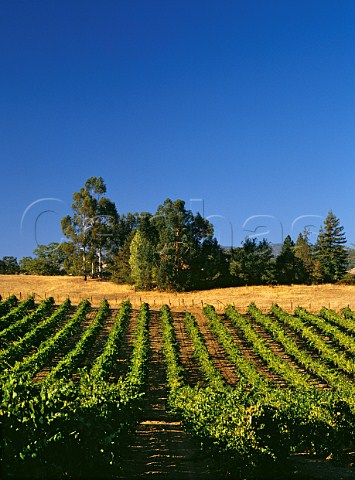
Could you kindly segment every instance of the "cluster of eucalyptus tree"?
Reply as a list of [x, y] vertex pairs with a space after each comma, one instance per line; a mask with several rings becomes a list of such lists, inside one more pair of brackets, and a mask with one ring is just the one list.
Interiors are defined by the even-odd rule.
[[154, 215], [147, 212], [124, 215], [119, 215], [114, 203], [103, 195], [106, 193], [106, 185], [101, 177], [91, 177], [86, 181], [85, 186], [73, 195], [72, 216], [68, 215], [62, 219], [62, 231], [69, 240], [64, 247], [67, 253], [66, 270], [70, 270], [68, 259], [71, 263], [71, 273], [102, 277], [106, 274], [119, 281], [130, 281], [140, 288], [152, 288], [180, 290], [192, 288], [198, 285], [209, 286], [220, 274], [220, 258], [223, 254], [221, 248], [213, 237], [213, 225], [199, 214], [194, 215], [185, 208], [185, 203], [181, 200], [172, 201], [168, 199], [159, 207]]

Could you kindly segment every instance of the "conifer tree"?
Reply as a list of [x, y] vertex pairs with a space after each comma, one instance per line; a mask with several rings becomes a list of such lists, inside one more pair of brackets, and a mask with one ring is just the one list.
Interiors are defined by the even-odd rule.
[[302, 283], [304, 278], [304, 269], [303, 262], [296, 256], [294, 248], [295, 248], [295, 244], [289, 235], [287, 235], [284, 241], [281, 251], [279, 255], [276, 259], [276, 271], [277, 283], [289, 285], [295, 283]]
[[331, 283], [340, 280], [346, 272], [348, 255], [345, 247], [346, 239], [344, 231], [344, 227], [340, 225], [340, 221], [330, 209], [318, 236], [315, 253], [317, 263], [318, 262], [321, 280], [324, 283]]

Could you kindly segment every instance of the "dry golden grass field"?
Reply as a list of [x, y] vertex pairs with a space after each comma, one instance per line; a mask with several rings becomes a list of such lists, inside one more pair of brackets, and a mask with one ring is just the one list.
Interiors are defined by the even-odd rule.
[[55, 277], [17, 275], [0, 275], [0, 293], [4, 299], [11, 294], [15, 294], [20, 298], [25, 298], [34, 292], [36, 301], [52, 295], [58, 304], [69, 296], [74, 305], [84, 298], [88, 298], [94, 305], [98, 305], [103, 298], [107, 298], [113, 308], [117, 307], [124, 299], [129, 299], [133, 306], [137, 306], [143, 301], [148, 302], [152, 308], [160, 308], [162, 304], [169, 304], [173, 310], [191, 309], [198, 308], [207, 303], [214, 305], [218, 310], [222, 310], [228, 304], [234, 304], [242, 313], [252, 301], [260, 308], [267, 312], [272, 303], [277, 303], [289, 312], [293, 311], [295, 307], [302, 306], [315, 312], [324, 306], [338, 310], [348, 305], [355, 310], [355, 286], [325, 284], [308, 286], [304, 285], [282, 286], [257, 286], [225, 288], [209, 290], [175, 293], [148, 291], [135, 291], [134, 287], [127, 285], [119, 285], [106, 281], [101, 281], [89, 279], [85, 282], [82, 277], [75, 277], [69, 276]]

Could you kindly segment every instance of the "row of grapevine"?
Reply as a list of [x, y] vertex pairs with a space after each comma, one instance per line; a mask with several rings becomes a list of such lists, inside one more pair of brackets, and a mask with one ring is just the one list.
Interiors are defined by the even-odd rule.
[[132, 309], [130, 302], [124, 301], [115, 319], [115, 321], [110, 333], [103, 351], [95, 360], [90, 372], [92, 377], [100, 377], [106, 380], [110, 378], [120, 349], [123, 336], [126, 330]]
[[346, 307], [342, 309], [342, 313], [346, 319], [350, 319], [355, 320], [355, 311], [353, 311], [348, 307]]
[[39, 323], [31, 330], [20, 339], [7, 348], [0, 352], [0, 365], [13, 365], [16, 361], [20, 361], [29, 351], [40, 344], [42, 340], [49, 336], [55, 329], [68, 312], [70, 308], [70, 302], [68, 298], [50, 317], [44, 319], [43, 321]]
[[6, 314], [14, 307], [18, 305], [18, 300], [16, 296], [15, 295], [11, 295], [4, 300], [0, 302], [0, 319]]
[[[86, 351], [93, 343], [110, 312], [108, 303], [104, 301], [89, 326], [83, 332], [75, 345], [42, 382], [32, 382], [33, 372], [41, 369], [65, 345], [84, 319], [90, 308], [89, 301], [83, 301], [69, 320], [55, 333], [43, 342], [35, 353], [18, 361], [1, 376], [0, 393], [1, 463], [6, 466], [6, 474], [10, 476], [24, 476], [30, 473], [37, 477], [51, 475], [57, 478], [73, 475], [86, 478], [94, 473], [106, 471], [106, 475], [119, 458], [122, 434], [138, 420], [148, 354], [149, 308], [147, 304], [143, 304], [139, 313], [128, 374], [115, 379], [110, 379], [107, 370], [117, 354], [117, 348], [111, 349], [122, 335], [120, 328], [113, 329], [97, 361], [92, 364], [92, 368], [76, 370]], [[131, 306], [127, 301], [121, 308], [121, 316], [126, 324], [131, 313]], [[68, 312], [68, 303], [66, 302], [55, 312], [63, 318]], [[36, 332], [40, 325], [50, 321], [50, 317], [38, 324], [31, 332]], [[70, 379], [75, 372], [77, 379]], [[21, 341], [26, 343], [26, 334]]]
[[69, 378], [82, 359], [86, 356], [86, 352], [93, 344], [99, 331], [103, 328], [104, 322], [108, 317], [110, 313], [108, 301], [104, 299], [92, 323], [86, 330], [75, 346], [50, 372], [46, 379], [47, 382], [52, 382], [54, 378]]
[[194, 349], [194, 353], [198, 360], [203, 372], [205, 377], [211, 386], [217, 389], [223, 388], [225, 385], [223, 378], [220, 371], [216, 367], [211, 359], [210, 355], [206, 346], [204, 338], [197, 324], [194, 316], [190, 313], [186, 313], [185, 318], [185, 328], [187, 333], [192, 340]]
[[[30, 310], [34, 308], [35, 304], [33, 296], [29, 298], [18, 304], [18, 302], [11, 301], [9, 305], [5, 306], [4, 314], [0, 317], [0, 331], [2, 331], [17, 321], [22, 319]], [[14, 306], [14, 308], [11, 307]]]
[[340, 352], [322, 338], [318, 334], [314, 327], [308, 325], [299, 317], [294, 316], [284, 312], [281, 308], [276, 305], [272, 305], [271, 311], [275, 317], [285, 324], [290, 326], [295, 331], [300, 334], [303, 339], [305, 339], [311, 348], [317, 351], [321, 358], [347, 373], [351, 374], [355, 374], [355, 359], [349, 358], [342, 352]]
[[286, 353], [294, 358], [298, 362], [308, 370], [324, 380], [339, 393], [345, 402], [350, 402], [350, 406], [355, 406], [353, 399], [355, 391], [355, 386], [353, 382], [345, 377], [338, 371], [332, 368], [320, 358], [313, 358], [306, 349], [300, 349], [294, 339], [279, 325], [268, 316], [262, 313], [254, 304], [249, 306], [248, 311], [253, 318], [260, 324], [264, 326], [283, 347]]
[[[32, 355], [26, 357], [21, 361], [16, 362], [13, 368], [14, 374], [27, 373], [32, 376], [43, 368], [53, 356], [59, 353], [67, 343], [69, 339], [73, 337], [77, 332], [81, 323], [85, 318], [90, 308], [90, 304], [88, 300], [85, 300], [81, 302], [72, 318], [57, 332], [54, 335], [47, 338]], [[62, 316], [66, 313], [60, 309]]]
[[[335, 453], [350, 444], [355, 434], [355, 386], [353, 380], [353, 358], [337, 346], [347, 338], [351, 340], [349, 312], [340, 317], [347, 321], [342, 323], [333, 313], [323, 310], [318, 317], [298, 308], [295, 315], [288, 314], [275, 305], [267, 316], [251, 303], [247, 315], [241, 315], [230, 304], [222, 316], [211, 305], [205, 305], [203, 312], [207, 327], [234, 366], [238, 381], [233, 387], [227, 383], [209, 351], [208, 337], [202, 333], [198, 317], [185, 311], [183, 327], [205, 381], [194, 386], [187, 382], [189, 372], [182, 359], [174, 324], [174, 315], [166, 304], [160, 311], [169, 408], [210, 452], [224, 453], [231, 464], [250, 466], [283, 459], [293, 451]], [[141, 402], [145, 389], [147, 365], [149, 357], [149, 304], [143, 303], [137, 313], [127, 374], [120, 374], [118, 359], [126, 330], [133, 315], [131, 303], [123, 302], [114, 317], [106, 299], [88, 319], [92, 307], [87, 299], [74, 308], [68, 299], [56, 308], [48, 298], [36, 306], [31, 298], [19, 303], [15, 298], [0, 303], [0, 312], [4, 320], [3, 337], [9, 341], [0, 352], [0, 427], [2, 434], [0, 441], [0, 463], [5, 466], [8, 477], [27, 473], [46, 478], [50, 467], [52, 478], [87, 478], [98, 473], [111, 478], [119, 472], [122, 438], [141, 417]], [[268, 333], [292, 361], [273, 351], [267, 339], [258, 330]], [[317, 334], [318, 328], [325, 332], [324, 322], [328, 323], [333, 332], [333, 344]], [[321, 389], [311, 383], [312, 374], [325, 381], [329, 388]], [[253, 350], [258, 359], [258, 365], [240, 348], [242, 344]], [[277, 387], [270, 372], [283, 379], [282, 388]], [[297, 365], [309, 372], [302, 375]], [[243, 341], [239, 344], [235, 341], [236, 335]], [[297, 334], [303, 339], [300, 347]], [[260, 363], [266, 367], [259, 371]], [[96, 351], [97, 358], [90, 357]], [[106, 333], [109, 323], [112, 328]]]
[[235, 310], [230, 304], [225, 311], [227, 315], [235, 326], [242, 331], [246, 339], [253, 347], [253, 348], [264, 361], [270, 369], [272, 371], [274, 371], [284, 378], [289, 384], [297, 388], [302, 388], [306, 390], [311, 389], [310, 379], [307, 374], [302, 374], [295, 369], [291, 364], [279, 356], [272, 352], [266, 341], [253, 329], [249, 321]]
[[213, 307], [209, 305], [205, 306], [203, 311], [209, 321], [209, 327], [211, 330], [217, 337], [219, 341], [223, 346], [229, 359], [238, 371], [239, 376], [247, 383], [249, 387], [258, 388], [263, 388], [268, 382], [258, 371], [254, 365], [246, 358], [241, 350], [235, 342], [232, 336], [224, 323], [220, 318]]
[[[210, 326], [225, 348], [230, 360], [234, 359], [236, 367], [242, 373], [239, 384], [232, 388], [215, 381], [214, 368], [209, 357], [197, 325], [193, 320], [191, 314], [187, 313], [185, 318], [187, 329], [193, 341], [196, 354], [210, 381], [205, 387], [197, 386], [193, 388], [184, 384], [182, 368], [179, 359], [179, 349], [174, 336], [172, 315], [166, 305], [161, 312], [163, 329], [164, 351], [167, 364], [167, 376], [170, 389], [169, 399], [171, 407], [181, 418], [187, 428], [200, 438], [203, 443], [221, 451], [228, 452], [230, 459], [242, 459], [244, 464], [257, 463], [262, 460], [282, 458], [293, 450], [330, 451], [336, 444], [340, 448], [354, 435], [354, 413], [337, 393], [329, 390], [321, 390], [299, 381], [298, 375], [287, 372], [290, 388], [282, 389], [275, 389], [256, 372], [254, 366], [247, 367], [248, 360], [242, 358], [228, 331], [212, 306], [206, 306], [204, 312], [210, 320]], [[244, 328], [245, 333], [254, 341], [254, 346], [266, 359], [271, 352], [266, 352], [264, 343], [252, 335], [248, 329]], [[271, 355], [270, 365], [284, 373], [284, 363], [281, 358]], [[242, 323], [238, 313], [231, 307], [227, 307], [227, 313], [229, 317], [237, 319], [238, 326]], [[274, 365], [278, 360], [281, 366]]]
[[312, 314], [303, 308], [299, 307], [295, 311], [295, 315], [301, 318], [308, 323], [316, 326], [319, 330], [333, 339], [337, 344], [345, 349], [350, 353], [355, 356], [355, 340], [352, 336], [347, 334], [342, 331], [337, 327], [318, 315]]
[[342, 328], [346, 331], [350, 332], [350, 334], [355, 334], [355, 314], [351, 310], [347, 308], [343, 309], [343, 315], [337, 314], [335, 311], [325, 307], [323, 307], [318, 314], [326, 320]]
[[53, 309], [54, 303], [54, 299], [51, 297], [41, 302], [41, 303], [34, 312], [31, 313], [11, 324], [6, 328], [0, 332], [0, 348], [2, 348], [10, 342], [19, 338], [41, 319], [50, 313]]

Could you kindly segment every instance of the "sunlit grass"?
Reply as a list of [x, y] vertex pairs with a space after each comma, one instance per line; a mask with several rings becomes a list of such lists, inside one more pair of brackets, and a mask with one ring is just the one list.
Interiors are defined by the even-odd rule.
[[261, 310], [268, 310], [272, 303], [277, 303], [288, 311], [293, 311], [295, 307], [302, 306], [313, 311], [318, 311], [323, 305], [337, 310], [348, 305], [355, 310], [355, 286], [341, 285], [312, 285], [276, 286], [272, 287], [264, 286], [236, 287], [178, 293], [147, 291], [135, 291], [134, 286], [124, 285], [118, 285], [108, 281], [101, 281], [89, 279], [85, 282], [82, 277], [65, 276], [61, 277], [27, 276], [23, 275], [0, 275], [0, 293], [4, 299], [12, 293], [24, 299], [32, 293], [36, 293], [36, 301], [52, 295], [58, 304], [69, 296], [73, 303], [79, 303], [82, 299], [87, 298], [95, 305], [99, 305], [103, 298], [107, 298], [113, 308], [117, 306], [124, 300], [129, 299], [134, 307], [140, 305], [142, 301], [146, 301], [152, 308], [167, 304], [173, 309], [200, 308], [207, 303], [214, 305], [219, 311], [229, 304], [233, 304], [243, 312], [250, 303], [254, 301]]

